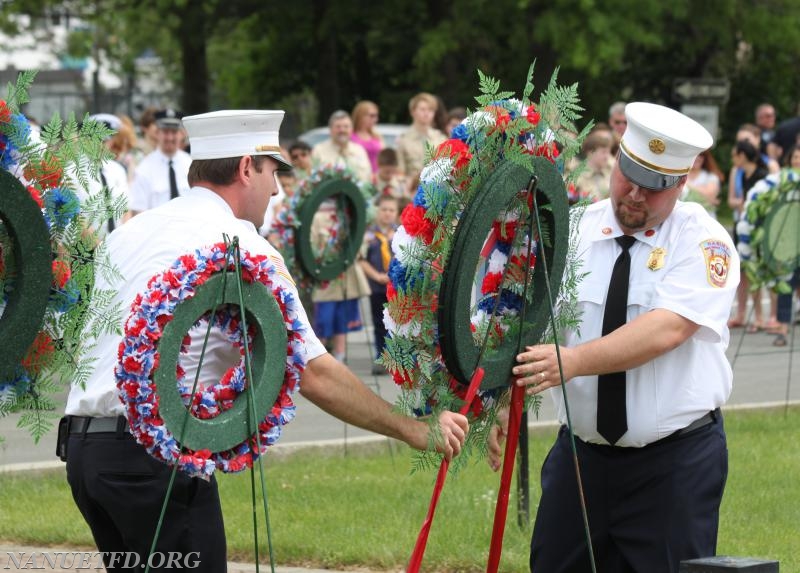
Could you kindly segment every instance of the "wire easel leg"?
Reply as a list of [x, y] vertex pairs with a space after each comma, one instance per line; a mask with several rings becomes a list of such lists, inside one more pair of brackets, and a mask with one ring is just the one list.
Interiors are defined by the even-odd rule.
[[[550, 279], [546, 256], [546, 249], [540, 247], [539, 252], [544, 266], [545, 282], [549, 305], [551, 324], [555, 340], [556, 353], [559, 367], [560, 381], [567, 419], [567, 423], [578, 485], [578, 491], [582, 513], [585, 535], [592, 573], [597, 573], [586, 504], [575, 440], [571, 418], [565, 380], [563, 374], [563, 366], [557, 336], [557, 330], [554, 301], [550, 286]], [[542, 238], [541, 221], [539, 215], [538, 202], [534, 194], [534, 210], [538, 236]]]

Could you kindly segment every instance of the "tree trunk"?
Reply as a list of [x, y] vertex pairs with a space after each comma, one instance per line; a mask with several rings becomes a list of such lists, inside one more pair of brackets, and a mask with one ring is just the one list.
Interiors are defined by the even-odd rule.
[[330, 114], [340, 107], [340, 94], [338, 74], [338, 50], [336, 34], [329, 17], [329, 0], [313, 0], [313, 35], [315, 51], [319, 56], [317, 63], [317, 81], [316, 92], [319, 98], [319, 123], [326, 126]]
[[182, 110], [186, 115], [207, 112], [209, 108], [209, 77], [206, 48], [207, 29], [206, 22], [206, 15], [202, 0], [188, 0], [180, 15], [181, 21], [178, 30], [178, 38], [181, 49], [182, 67]]

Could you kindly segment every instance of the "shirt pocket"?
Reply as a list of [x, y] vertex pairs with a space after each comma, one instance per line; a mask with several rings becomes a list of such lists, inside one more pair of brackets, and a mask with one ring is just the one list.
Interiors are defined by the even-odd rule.
[[606, 295], [608, 288], [608, 282], [604, 283], [596, 280], [592, 280], [587, 278], [579, 283], [578, 288], [577, 297], [579, 303], [586, 303], [598, 305], [603, 305], [605, 300]]
[[651, 281], [636, 281], [638, 282], [633, 282], [629, 285], [628, 300], [628, 306], [635, 306], [642, 307], [641, 310], [649, 310], [651, 306], [655, 290], [655, 283]]

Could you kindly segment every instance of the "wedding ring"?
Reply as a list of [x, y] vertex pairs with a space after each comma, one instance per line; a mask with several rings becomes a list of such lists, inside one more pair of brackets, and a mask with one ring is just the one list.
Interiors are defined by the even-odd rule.
[[544, 381], [545, 379], [545, 374], [543, 371], [539, 373], [541, 380]]

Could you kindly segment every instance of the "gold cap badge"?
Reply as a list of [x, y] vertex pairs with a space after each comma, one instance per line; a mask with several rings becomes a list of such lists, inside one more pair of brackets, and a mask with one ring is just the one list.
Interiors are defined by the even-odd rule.
[[655, 138], [650, 140], [648, 145], [651, 152], [658, 155], [663, 154], [666, 148], [664, 141], [659, 139]]

